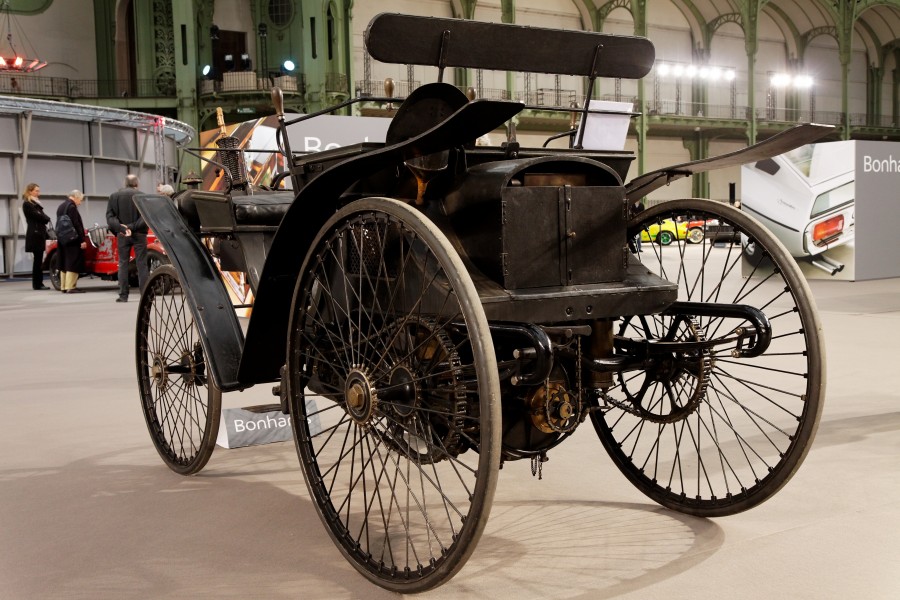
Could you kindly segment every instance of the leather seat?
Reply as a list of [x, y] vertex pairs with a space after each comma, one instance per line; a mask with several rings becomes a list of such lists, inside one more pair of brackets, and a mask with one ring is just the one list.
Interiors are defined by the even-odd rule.
[[293, 191], [279, 192], [272, 193], [263, 191], [251, 196], [244, 196], [236, 195], [231, 197], [234, 208], [235, 221], [237, 225], [273, 226], [278, 226], [295, 198]]

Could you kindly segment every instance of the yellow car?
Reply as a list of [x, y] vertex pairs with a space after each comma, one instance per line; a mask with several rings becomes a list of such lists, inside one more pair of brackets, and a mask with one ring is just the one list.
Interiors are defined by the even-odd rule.
[[642, 242], [649, 242], [654, 241], [667, 246], [677, 239], [685, 239], [688, 234], [688, 223], [687, 221], [677, 223], [671, 219], [666, 219], [661, 222], [649, 224], [646, 228], [641, 231], [641, 238]]

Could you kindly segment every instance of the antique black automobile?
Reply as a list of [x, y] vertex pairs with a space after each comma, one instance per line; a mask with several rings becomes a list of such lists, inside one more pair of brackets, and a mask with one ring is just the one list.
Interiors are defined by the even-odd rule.
[[[185, 476], [202, 470], [213, 451], [223, 393], [272, 382], [294, 429], [297, 452], [313, 502], [336, 545], [355, 568], [378, 585], [403, 593], [425, 590], [449, 580], [470, 556], [486, 524], [502, 462], [526, 458], [539, 468], [549, 452], [589, 418], [606, 452], [629, 480], [656, 503], [694, 516], [722, 516], [749, 509], [770, 497], [790, 479], [807, 453], [819, 420], [824, 392], [824, 357], [820, 326], [809, 290], [789, 253], [755, 220], [727, 205], [699, 198], [665, 202], [629, 218], [629, 204], [669, 181], [704, 170], [760, 160], [822, 137], [830, 128], [806, 124], [733, 154], [647, 173], [624, 185], [632, 153], [582, 150], [578, 134], [566, 149], [475, 146], [476, 138], [501, 126], [524, 108], [518, 102], [474, 100], [441, 81], [416, 89], [398, 108], [384, 144], [366, 143], [310, 155], [292, 154], [277, 91], [273, 91], [293, 192], [250, 186], [240, 153], [222, 140], [218, 161], [231, 179], [229, 192], [190, 190], [172, 202], [150, 195], [138, 200], [141, 211], [164, 245], [173, 264], [156, 269], [142, 293], [137, 326], [137, 368], [143, 411], [156, 448], [169, 467]], [[466, 68], [559, 73], [587, 77], [590, 89], [598, 77], [640, 78], [651, 68], [655, 52], [647, 39], [442, 19], [380, 14], [365, 33], [369, 53], [383, 62]], [[683, 214], [733, 227], [742, 242], [633, 246], [641, 231]], [[244, 270], [257, 298], [245, 334], [218, 275], [216, 260], [224, 270]], [[750, 263], [742, 257], [742, 243], [767, 257]]]

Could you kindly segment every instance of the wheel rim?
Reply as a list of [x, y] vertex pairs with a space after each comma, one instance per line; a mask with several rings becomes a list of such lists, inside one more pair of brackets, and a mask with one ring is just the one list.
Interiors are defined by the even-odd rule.
[[667, 231], [664, 231], [659, 234], [659, 240], [661, 245], [667, 245], [671, 244], [673, 236]]
[[704, 233], [700, 228], [694, 228], [689, 231], [688, 236], [688, 241], [695, 244], [700, 243], [704, 237]]
[[[591, 414], [600, 437], [618, 466], [637, 487], [659, 503], [684, 512], [707, 516], [729, 514], [750, 508], [771, 496], [793, 475], [808, 450], [819, 419], [824, 388], [824, 354], [818, 321], [805, 280], [791, 257], [771, 234], [754, 220], [735, 210], [703, 200], [673, 201], [644, 212], [629, 225], [629, 236], [685, 211], [731, 224], [769, 258], [768, 269], [757, 264], [742, 264], [740, 245], [715, 246], [708, 238], [696, 245], [680, 240], [668, 247], [657, 246], [637, 257], [648, 270], [678, 284], [680, 301], [750, 305], [763, 311], [772, 325], [772, 340], [766, 352], [756, 358], [734, 357], [735, 344], [716, 346], [706, 356], [672, 357], [670, 362], [679, 368], [666, 370], [665, 361], [643, 371], [619, 374], [617, 384], [600, 400], [601, 412]], [[652, 315], [622, 319], [616, 332], [625, 338], [659, 340], [668, 335], [675, 340], [722, 339], [748, 323], [736, 318], [697, 317], [690, 323], [673, 323], [673, 317]]]
[[[392, 200], [361, 201], [344, 209], [324, 228], [308, 257], [296, 295], [290, 346], [291, 398], [298, 451], [310, 492], [330, 535], [354, 567], [375, 583], [396, 591], [421, 591], [443, 583], [463, 566], [481, 534], [489, 512], [497, 477], [499, 450], [499, 383], [490, 338], [477, 296], [465, 269], [442, 234], [416, 211]], [[305, 387], [322, 395], [315, 399], [304, 399]]]
[[220, 410], [220, 394], [210, 379], [201, 337], [173, 267], [160, 267], [150, 279], [142, 295], [138, 311], [137, 366], [143, 412], [154, 445], [166, 464], [174, 471], [186, 475], [196, 473], [205, 466], [213, 450], [218, 429]]

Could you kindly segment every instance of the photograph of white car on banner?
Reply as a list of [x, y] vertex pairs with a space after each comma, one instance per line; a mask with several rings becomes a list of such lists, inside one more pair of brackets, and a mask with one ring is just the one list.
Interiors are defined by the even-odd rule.
[[[759, 220], [779, 238], [810, 278], [821, 277], [854, 280], [854, 257], [856, 204], [855, 141], [840, 141], [807, 145], [785, 154], [743, 166], [741, 176], [741, 208]], [[751, 265], [759, 261], [758, 251], [752, 243], [744, 239], [744, 253]]]

